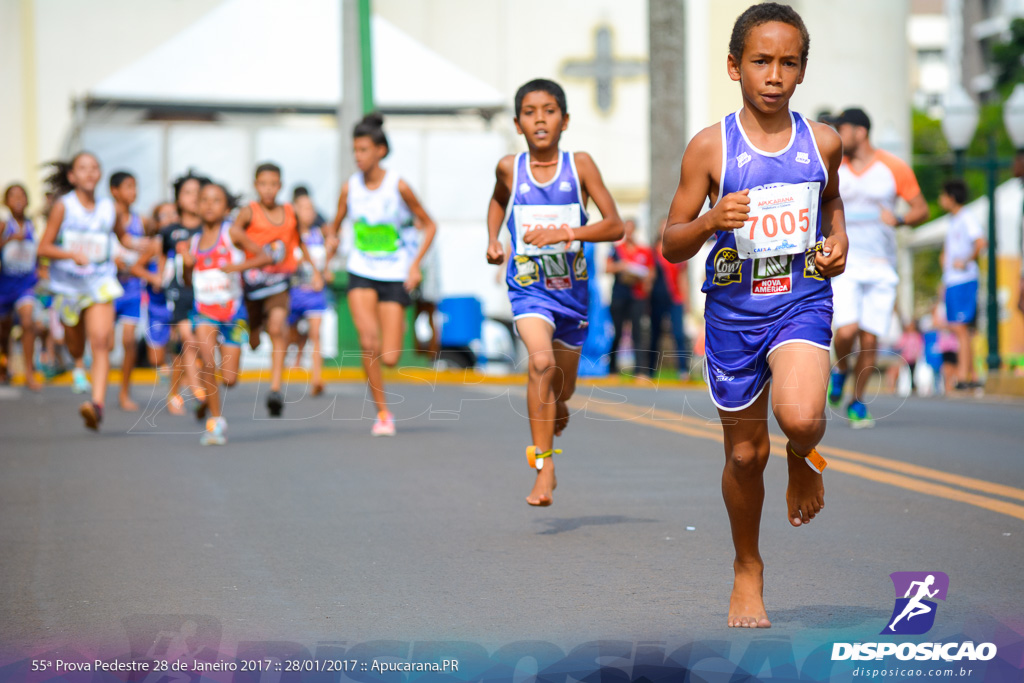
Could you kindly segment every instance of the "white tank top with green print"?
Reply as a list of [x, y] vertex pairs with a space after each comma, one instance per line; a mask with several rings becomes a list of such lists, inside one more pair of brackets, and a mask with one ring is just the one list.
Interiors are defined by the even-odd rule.
[[350, 177], [348, 183], [347, 217], [351, 226], [347, 269], [349, 273], [380, 281], [404, 281], [407, 277], [413, 256], [405, 241], [413, 222], [411, 213], [399, 192], [399, 176], [390, 170], [376, 189], [371, 190], [366, 187], [362, 172], [357, 172]]

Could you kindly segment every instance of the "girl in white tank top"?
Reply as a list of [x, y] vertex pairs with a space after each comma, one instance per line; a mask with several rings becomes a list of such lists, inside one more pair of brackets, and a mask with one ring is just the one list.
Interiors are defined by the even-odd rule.
[[67, 348], [77, 363], [84, 357], [86, 338], [92, 346], [92, 398], [80, 406], [79, 412], [89, 429], [97, 430], [102, 419], [114, 325], [114, 301], [124, 292], [116, 277], [116, 268], [111, 256], [111, 240], [115, 237], [129, 248], [133, 245], [124, 228], [128, 215], [117, 215], [111, 200], [96, 200], [95, 189], [102, 177], [98, 160], [89, 153], [80, 152], [69, 162], [54, 162], [54, 172], [48, 179], [49, 188], [61, 197], [50, 212], [46, 228], [38, 247], [38, 257], [50, 259], [51, 286], [56, 296], [54, 302], [64, 324]]
[[[355, 128], [353, 134], [353, 150], [358, 171], [341, 187], [337, 216], [325, 232], [336, 243], [343, 222], [347, 217], [351, 235], [346, 234], [346, 243], [351, 245], [348, 266], [350, 281], [348, 296], [349, 307], [359, 335], [364, 368], [378, 413], [371, 433], [375, 436], [390, 436], [395, 434], [394, 416], [388, 411], [382, 380], [381, 364], [391, 367], [396, 366], [400, 358], [404, 333], [404, 308], [409, 302], [409, 293], [419, 285], [422, 279], [420, 264], [434, 237], [436, 226], [408, 185], [395, 172], [382, 169], [379, 162], [390, 152], [382, 127], [383, 116], [370, 113]], [[407, 247], [402, 231], [411, 231], [414, 223], [424, 234], [416, 254]]]

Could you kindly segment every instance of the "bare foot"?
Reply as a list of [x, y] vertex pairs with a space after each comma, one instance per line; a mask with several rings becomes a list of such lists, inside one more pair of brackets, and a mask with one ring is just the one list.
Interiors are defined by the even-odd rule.
[[37, 380], [34, 373], [29, 373], [26, 377], [26, 386], [30, 391], [37, 392], [41, 390], [42, 386]]
[[789, 479], [786, 495], [789, 521], [795, 527], [809, 523], [824, 506], [824, 489], [822, 475], [810, 468], [804, 460], [793, 452], [791, 445], [787, 443], [787, 452]]
[[564, 400], [557, 400], [555, 406], [556, 416], [554, 426], [554, 436], [560, 436], [569, 423], [570, 416], [568, 408]]
[[744, 565], [734, 561], [734, 586], [731, 594], [728, 621], [728, 627], [733, 628], [771, 628], [771, 623], [767, 616], [763, 600], [763, 565], [758, 564]]
[[125, 412], [137, 412], [139, 409], [139, 405], [131, 399], [130, 395], [126, 394], [119, 394], [119, 405], [121, 410]]
[[312, 396], [315, 397], [322, 395], [324, 391], [324, 384], [321, 382], [317, 382], [313, 384], [312, 391]]
[[530, 494], [526, 499], [529, 505], [543, 507], [549, 506], [553, 503], [552, 495], [557, 486], [557, 481], [555, 476], [553, 460], [549, 456], [545, 461], [543, 468], [537, 472], [535, 483]]
[[251, 328], [249, 334], [249, 344], [251, 349], [255, 351], [259, 347], [260, 343], [260, 328]]

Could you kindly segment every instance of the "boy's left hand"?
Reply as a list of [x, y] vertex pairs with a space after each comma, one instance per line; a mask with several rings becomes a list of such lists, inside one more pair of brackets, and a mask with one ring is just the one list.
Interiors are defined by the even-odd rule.
[[841, 274], [845, 269], [848, 244], [848, 240], [845, 233], [840, 236], [832, 235], [825, 239], [823, 249], [815, 254], [815, 267], [823, 277], [831, 278]]

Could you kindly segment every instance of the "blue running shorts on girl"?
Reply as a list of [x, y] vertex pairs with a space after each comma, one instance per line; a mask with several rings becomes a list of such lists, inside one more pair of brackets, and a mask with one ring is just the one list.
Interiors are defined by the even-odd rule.
[[716, 406], [725, 411], [738, 411], [750, 406], [759, 396], [770, 379], [769, 354], [777, 348], [787, 343], [804, 342], [828, 350], [832, 339], [832, 306], [830, 301], [807, 302], [812, 305], [795, 307], [787, 316], [755, 328], [749, 324], [715, 328], [710, 321], [706, 323], [706, 343], [705, 374], [711, 397]]

